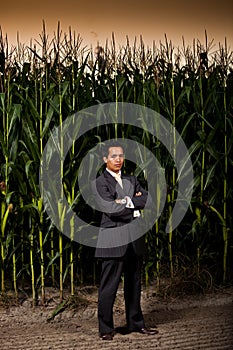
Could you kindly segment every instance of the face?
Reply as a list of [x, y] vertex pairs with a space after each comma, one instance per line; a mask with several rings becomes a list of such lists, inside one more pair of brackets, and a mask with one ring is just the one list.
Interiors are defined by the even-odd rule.
[[108, 170], [118, 173], [121, 168], [122, 168], [124, 160], [124, 152], [122, 148], [120, 147], [110, 147], [109, 150], [108, 157], [105, 157], [103, 158], [106, 164]]

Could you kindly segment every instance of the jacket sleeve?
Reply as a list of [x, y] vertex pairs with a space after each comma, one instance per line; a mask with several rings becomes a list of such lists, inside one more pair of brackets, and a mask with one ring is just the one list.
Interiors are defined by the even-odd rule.
[[105, 181], [101, 181], [97, 179], [96, 181], [92, 183], [92, 191], [94, 195], [96, 205], [98, 210], [102, 212], [114, 221], [115, 221], [115, 219], [124, 221], [127, 220], [131, 219], [132, 215], [132, 210], [128, 208], [125, 208], [125, 204], [119, 204], [115, 202], [116, 197], [115, 199], [114, 193], [110, 191], [109, 187]]
[[[133, 198], [132, 196], [132, 201], [136, 210], [141, 209], [143, 209], [145, 207], [148, 197], [148, 192], [143, 188], [135, 176], [135, 190]], [[143, 194], [140, 196], [136, 196], [136, 192], [137, 193], [140, 192]]]

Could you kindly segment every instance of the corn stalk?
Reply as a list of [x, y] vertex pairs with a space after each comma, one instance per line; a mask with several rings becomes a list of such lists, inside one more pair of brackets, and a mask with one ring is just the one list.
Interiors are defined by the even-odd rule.
[[[44, 145], [50, 135], [50, 128], [61, 124], [65, 117], [95, 103], [118, 101], [138, 103], [154, 109], [170, 120], [173, 125], [180, 133], [191, 152], [195, 174], [195, 193], [191, 208], [196, 205], [196, 211], [188, 211], [187, 216], [174, 233], [171, 228], [168, 238], [164, 231], [164, 223], [172, 210], [175, 199], [176, 180], [175, 169], [163, 148], [150, 134], [132, 127], [122, 128], [118, 126], [98, 128], [96, 134], [87, 134], [80, 154], [85, 154], [97, 135], [99, 140], [115, 137], [133, 138], [152, 150], [163, 167], [169, 171], [167, 205], [161, 217], [155, 224], [153, 246], [148, 238], [148, 264], [145, 268], [147, 282], [156, 273], [158, 286], [162, 264], [167, 262], [171, 277], [175, 276], [174, 255], [179, 263], [179, 257], [185, 255], [187, 260], [195, 261], [195, 271], [200, 278], [202, 265], [212, 259], [213, 252], [220, 241], [214, 225], [221, 218], [217, 215], [213, 223], [205, 213], [202, 206], [206, 195], [215, 208], [221, 208], [224, 246], [223, 251], [223, 263], [216, 262], [217, 269], [223, 268], [223, 280], [227, 281], [232, 272], [226, 263], [231, 260], [231, 244], [232, 237], [228, 235], [233, 221], [231, 212], [232, 190], [230, 172], [232, 166], [231, 147], [232, 125], [231, 121], [232, 95], [231, 75], [232, 57], [220, 62], [221, 67], [217, 69], [216, 53], [212, 54], [207, 46], [203, 49], [199, 43], [183, 49], [185, 65], [180, 66], [180, 50], [175, 54], [170, 43], [166, 40], [165, 45], [146, 49], [141, 37], [139, 43], [135, 40], [132, 45], [127, 41], [126, 46], [117, 50], [114, 35], [111, 48], [107, 45], [101, 49], [101, 55], [90, 63], [91, 52], [85, 48], [81, 53], [79, 40], [71, 35], [62, 37], [59, 26], [57, 36], [49, 41], [43, 25], [42, 42], [28, 48], [20, 44], [11, 53], [0, 37], [0, 117], [3, 122], [0, 127], [0, 143], [1, 183], [6, 185], [6, 194], [14, 190], [17, 194], [15, 200], [20, 215], [19, 224], [28, 226], [28, 230], [20, 230], [20, 239], [15, 227], [8, 231], [10, 217], [6, 213], [8, 205], [5, 194], [1, 192], [1, 225], [6, 215], [7, 219], [5, 228], [1, 235], [1, 284], [5, 289], [6, 267], [13, 276], [20, 270], [31, 273], [33, 300], [35, 300], [39, 282], [45, 300], [46, 276], [51, 277], [54, 286], [56, 282], [55, 265], [59, 271], [60, 296], [63, 297], [63, 284], [70, 270], [70, 283], [71, 295], [75, 293], [74, 259], [78, 254], [78, 267], [81, 277], [81, 282], [85, 283], [86, 273], [85, 256], [80, 244], [79, 252], [75, 255], [73, 237], [73, 221], [70, 222], [70, 245], [63, 246], [66, 238], [57, 232], [48, 221], [41, 205], [41, 197], [38, 191], [38, 168]], [[76, 196], [77, 186], [72, 166], [63, 175], [63, 162], [59, 168], [62, 176], [73, 180], [67, 186], [71, 206]], [[13, 259], [10, 259], [5, 246], [8, 239], [15, 248]], [[63, 207], [59, 208], [61, 227], [66, 214]], [[70, 159], [80, 160], [73, 146]], [[173, 134], [174, 153], [178, 141]], [[61, 139], [61, 159], [63, 159], [63, 140]], [[17, 250], [19, 240], [22, 248]], [[40, 271], [35, 282], [36, 271]], [[209, 62], [205, 61], [207, 54]], [[224, 85], [222, 74], [224, 70]]]

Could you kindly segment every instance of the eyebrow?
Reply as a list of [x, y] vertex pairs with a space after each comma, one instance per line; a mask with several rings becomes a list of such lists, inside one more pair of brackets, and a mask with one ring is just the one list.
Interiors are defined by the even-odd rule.
[[110, 157], [123, 156], [124, 156], [124, 153], [119, 153], [121, 154], [114, 154], [110, 155]]

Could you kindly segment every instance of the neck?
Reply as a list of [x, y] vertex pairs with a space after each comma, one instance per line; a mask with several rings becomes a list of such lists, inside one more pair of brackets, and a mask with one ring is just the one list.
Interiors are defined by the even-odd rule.
[[117, 174], [120, 174], [121, 176], [121, 170], [117, 171], [119, 172], [114, 172], [109, 169], [106, 167], [106, 171], [107, 171], [113, 176]]

